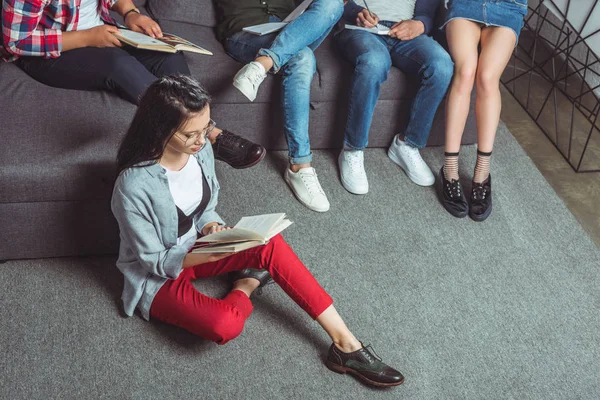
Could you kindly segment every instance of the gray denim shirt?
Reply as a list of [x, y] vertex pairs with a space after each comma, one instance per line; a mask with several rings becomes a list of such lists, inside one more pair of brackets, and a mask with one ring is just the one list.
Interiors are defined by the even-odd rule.
[[[159, 163], [153, 163], [146, 166], [129, 168], [121, 173], [115, 183], [111, 203], [111, 209], [118, 222], [120, 233], [120, 247], [117, 266], [124, 276], [124, 286], [122, 296], [125, 314], [132, 316], [137, 306], [143, 317], [149, 320], [149, 310], [155, 295], [168, 279], [177, 279], [182, 269], [183, 260], [194, 243], [193, 239], [179, 245], [177, 244], [178, 224], [178, 217], [175, 203], [170, 192], [165, 170]], [[204, 212], [194, 218], [194, 225], [199, 232], [208, 222], [225, 223], [215, 211], [217, 203], [219, 186], [215, 173], [212, 146], [208, 144], [195, 156], [211, 189], [211, 198]]]

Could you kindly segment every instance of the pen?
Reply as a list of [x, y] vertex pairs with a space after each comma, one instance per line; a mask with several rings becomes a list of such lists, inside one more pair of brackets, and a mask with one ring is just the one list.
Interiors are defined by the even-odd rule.
[[368, 12], [369, 12], [370, 17], [373, 18], [373, 13], [371, 12], [367, 3], [366, 0], [363, 0], [364, 3]]

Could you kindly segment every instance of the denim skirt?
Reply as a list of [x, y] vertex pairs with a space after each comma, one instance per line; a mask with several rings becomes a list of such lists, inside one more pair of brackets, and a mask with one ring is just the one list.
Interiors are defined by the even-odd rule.
[[451, 20], [459, 18], [465, 19], [480, 23], [489, 26], [507, 27], [513, 30], [518, 40], [519, 34], [523, 26], [523, 18], [527, 15], [528, 9], [527, 4], [527, 0], [449, 0], [446, 20], [442, 28]]

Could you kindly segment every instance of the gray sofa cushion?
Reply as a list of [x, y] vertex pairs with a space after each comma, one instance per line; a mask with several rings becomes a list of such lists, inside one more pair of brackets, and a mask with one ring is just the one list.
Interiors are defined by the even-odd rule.
[[110, 198], [116, 151], [118, 145], [134, 114], [135, 106], [108, 92], [66, 90], [49, 87], [33, 80], [12, 63], [0, 63], [0, 93], [11, 95], [0, 97], [0, 108], [4, 115], [13, 116], [2, 120], [0, 155], [0, 203], [77, 200]]
[[184, 22], [209, 27], [216, 27], [217, 23], [215, 9], [212, 0], [147, 0], [147, 5], [152, 15], [162, 23], [165, 20]]

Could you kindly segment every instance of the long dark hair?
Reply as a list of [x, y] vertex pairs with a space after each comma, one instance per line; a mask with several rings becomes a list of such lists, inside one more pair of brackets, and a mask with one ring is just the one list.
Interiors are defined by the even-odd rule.
[[206, 90], [194, 79], [188, 76], [180, 75], [174, 75], [161, 78], [150, 85], [141, 98], [139, 106], [128, 130], [120, 145], [117, 155], [117, 174], [128, 168], [144, 162], [153, 163], [161, 157], [169, 140], [186, 122], [192, 114], [198, 113], [205, 109], [210, 103], [210, 97]]

